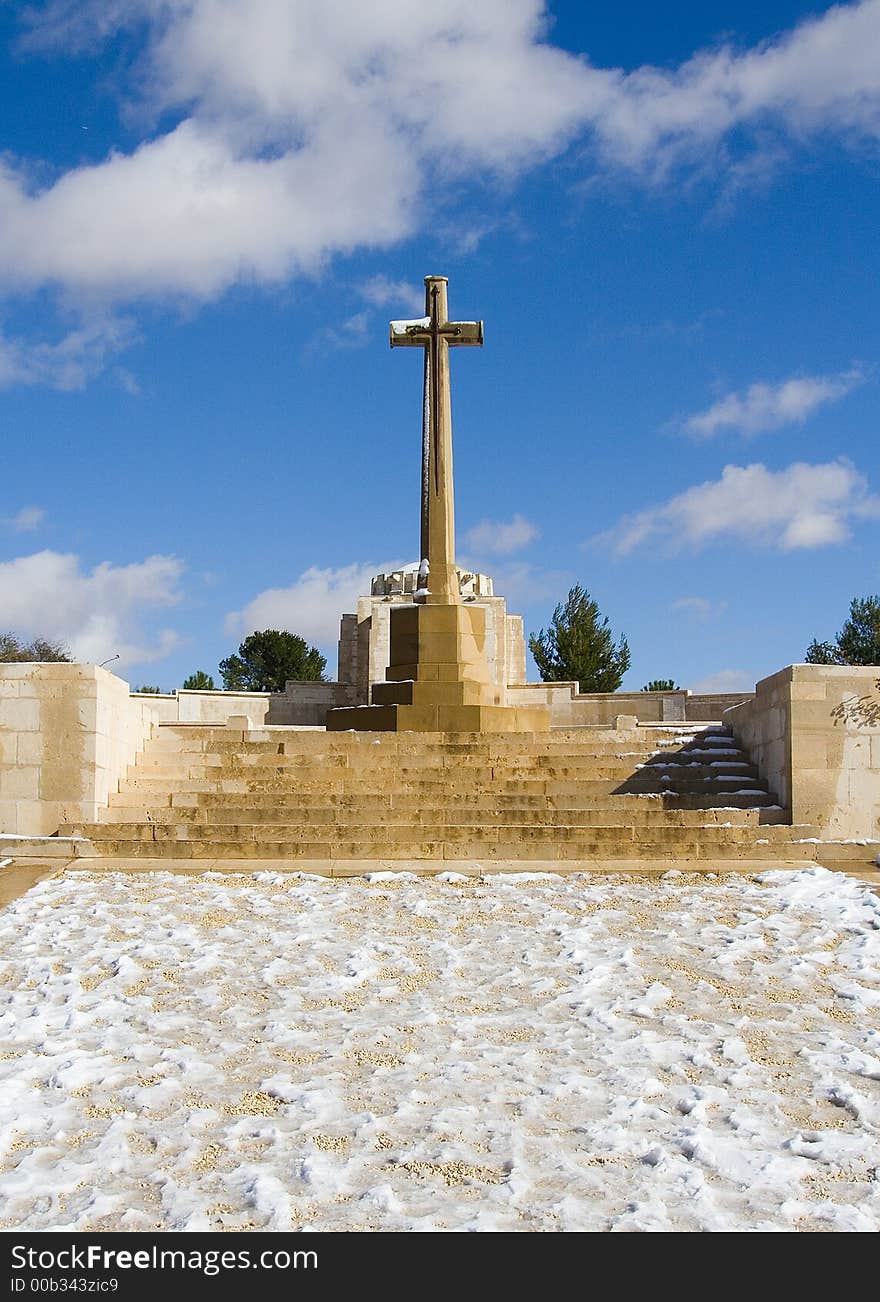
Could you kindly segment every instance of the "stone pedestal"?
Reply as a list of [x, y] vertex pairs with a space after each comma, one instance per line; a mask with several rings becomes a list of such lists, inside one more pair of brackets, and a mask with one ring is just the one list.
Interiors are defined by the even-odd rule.
[[450, 732], [489, 732], [540, 731], [549, 728], [549, 713], [544, 706], [510, 707], [504, 704], [504, 688], [492, 683], [486, 657], [486, 611], [481, 605], [452, 603], [402, 605], [390, 611], [391, 649], [385, 683], [373, 686], [373, 706], [332, 710], [327, 715], [327, 730]]

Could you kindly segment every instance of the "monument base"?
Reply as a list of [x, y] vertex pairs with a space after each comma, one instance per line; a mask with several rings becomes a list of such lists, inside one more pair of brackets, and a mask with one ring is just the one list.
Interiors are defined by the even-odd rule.
[[390, 659], [385, 682], [373, 685], [371, 706], [346, 707], [327, 712], [327, 730], [450, 732], [490, 732], [543, 731], [549, 728], [549, 712], [544, 706], [508, 706], [504, 701], [504, 689], [491, 683], [486, 657], [486, 609], [477, 605], [451, 602], [440, 604], [425, 603], [393, 609], [390, 618]]
[[374, 705], [361, 707], [344, 707], [328, 712], [326, 727], [328, 731], [348, 730], [386, 732], [497, 733], [546, 731], [549, 726], [549, 713], [544, 707], [470, 706], [424, 706]]

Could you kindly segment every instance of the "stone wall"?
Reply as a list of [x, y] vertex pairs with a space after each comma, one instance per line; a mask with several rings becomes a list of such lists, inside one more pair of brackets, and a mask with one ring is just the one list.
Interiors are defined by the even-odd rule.
[[0, 664], [0, 831], [25, 835], [52, 835], [63, 822], [94, 821], [157, 723], [160, 714], [149, 696], [131, 697], [128, 684], [108, 671], [89, 664]]
[[354, 704], [354, 687], [346, 684], [308, 680], [291, 681], [286, 684], [285, 693], [223, 691], [202, 691], [182, 689], [173, 695], [132, 694], [132, 699], [154, 705], [161, 723], [195, 723], [209, 725], [223, 725], [232, 716], [248, 718], [251, 728], [266, 725], [301, 726], [323, 726], [328, 709]]
[[619, 715], [635, 716], [642, 724], [681, 723], [719, 721], [727, 708], [743, 700], [745, 693], [718, 695], [694, 695], [684, 690], [659, 692], [580, 693], [576, 681], [532, 684], [510, 684], [507, 689], [507, 704], [543, 704], [550, 709], [552, 727], [611, 726]]
[[880, 668], [792, 665], [758, 683], [754, 699], [727, 711], [724, 717], [743, 746], [748, 749], [760, 773], [785, 808], [790, 809], [793, 823], [813, 825], [824, 838], [876, 839], [880, 834]]
[[247, 716], [252, 726], [259, 727], [265, 723], [272, 695], [266, 692], [208, 691], [180, 690], [177, 694], [178, 709], [177, 722], [185, 723], [224, 724], [231, 715]]
[[724, 720], [732, 729], [738, 742], [747, 752], [778, 803], [786, 809], [791, 809], [790, 668], [758, 682], [754, 698], [725, 711]]
[[345, 614], [341, 617], [340, 626], [340, 634], [338, 644], [338, 668], [337, 677], [339, 682], [358, 685], [360, 677], [359, 667], [360, 651], [358, 632], [358, 617], [354, 614]]
[[173, 694], [132, 693], [132, 700], [153, 704], [161, 723], [198, 723], [223, 725], [231, 715], [246, 715], [254, 727], [262, 726], [266, 719], [272, 694], [268, 693], [209, 691], [182, 689]]
[[505, 686], [512, 684], [527, 684], [526, 647], [523, 622], [523, 616], [515, 614], [506, 614], [507, 629], [506, 638], [507, 645], [506, 662], [506, 681]]
[[328, 710], [356, 704], [356, 687], [352, 684], [333, 682], [303, 681], [289, 681], [286, 685], [285, 694], [270, 695], [268, 712], [265, 721], [269, 725], [324, 727]]
[[708, 721], [717, 721], [721, 720], [726, 710], [754, 697], [754, 692], [740, 692], [736, 693], [688, 694], [686, 705], [686, 717], [689, 722]]
[[131, 699], [152, 706], [157, 715], [159, 722], [177, 722], [179, 710], [177, 694], [151, 693], [132, 692]]
[[[327, 682], [289, 682], [284, 693], [265, 693], [181, 690], [174, 695], [132, 694], [132, 698], [151, 705], [162, 723], [184, 722], [223, 725], [230, 716], [246, 715], [252, 725], [324, 726], [328, 709], [367, 704], [369, 692], [365, 670], [372, 665], [373, 682], [383, 682], [390, 645], [390, 613], [396, 602], [363, 598], [366, 619], [347, 616], [347, 640], [340, 639], [340, 652], [349, 657], [348, 667], [354, 670], [358, 662], [365, 672], [355, 681]], [[693, 695], [685, 691], [654, 693], [635, 692], [580, 694], [575, 683], [525, 683], [525, 649], [520, 615], [506, 615], [502, 598], [487, 598], [475, 603], [487, 607], [487, 648], [497, 669], [492, 683], [504, 688], [508, 705], [547, 705], [551, 712], [551, 727], [612, 726], [619, 715], [634, 715], [643, 723], [719, 721], [725, 709], [742, 701], [745, 694]], [[501, 679], [502, 665], [509, 676], [506, 685]]]

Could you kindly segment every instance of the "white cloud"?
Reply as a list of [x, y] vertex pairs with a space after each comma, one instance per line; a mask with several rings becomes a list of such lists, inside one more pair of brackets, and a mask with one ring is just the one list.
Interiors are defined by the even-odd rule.
[[423, 286], [416, 286], [405, 280], [391, 280], [383, 274], [376, 274], [360, 287], [360, 292], [366, 301], [376, 307], [404, 308], [416, 315], [424, 312], [425, 302], [425, 291]]
[[[760, 132], [776, 131], [794, 142], [828, 131], [875, 138], [880, 132], [880, 61], [876, 56], [880, 19], [880, 0], [865, 0], [861, 3], [835, 6], [776, 38], [739, 53], [729, 45], [698, 53], [674, 70], [644, 66], [621, 78], [599, 114], [595, 127], [607, 158], [658, 177], [679, 161], [696, 160], [699, 152], [718, 147], [734, 130], [753, 128]], [[778, 151], [778, 141], [769, 146], [770, 155]]]
[[715, 615], [723, 612], [726, 608], [726, 602], [722, 601], [716, 603], [708, 599], [696, 596], [687, 596], [675, 600], [670, 607], [673, 611], [681, 611], [692, 615], [703, 622]]
[[[406, 281], [394, 281], [378, 273], [358, 287], [361, 297], [373, 308], [391, 305], [420, 312], [424, 310], [424, 292], [416, 289]], [[344, 320], [340, 325], [324, 328], [320, 337], [324, 344], [336, 348], [357, 348], [365, 346], [376, 335], [372, 328], [371, 314], [370, 310], [361, 310]]]
[[550, 602], [554, 605], [564, 599], [573, 581], [571, 572], [554, 570], [521, 561], [515, 561], [493, 566], [491, 575], [495, 594], [505, 598], [510, 612], [516, 612], [518, 607], [535, 602]]
[[13, 516], [5, 518], [2, 522], [8, 528], [17, 533], [34, 531], [42, 524], [46, 517], [46, 509], [36, 506], [24, 506]]
[[0, 274], [8, 289], [51, 286], [114, 298], [181, 294], [209, 300], [237, 282], [275, 283], [358, 247], [386, 248], [438, 219], [444, 182], [489, 171], [513, 175], [581, 139], [593, 145], [582, 153], [587, 168], [600, 174], [623, 168], [650, 182], [666, 178], [680, 164], [747, 175], [749, 153], [764, 159], [771, 155], [830, 131], [851, 142], [880, 136], [880, 0], [834, 7], [775, 39], [741, 52], [728, 45], [699, 52], [677, 68], [599, 68], [548, 43], [542, 0], [448, 0], [440, 7], [407, 0], [204, 0], [170, 3], [166, 0], [58, 0], [38, 9], [29, 41], [70, 51], [78, 40], [110, 38], [127, 25], [146, 41], [134, 81], [143, 94], [142, 115], [174, 114], [177, 125], [145, 140], [130, 153], [116, 152], [40, 185], [27, 165], [7, 159], [0, 169]]
[[361, 311], [344, 320], [339, 327], [327, 327], [320, 336], [325, 344], [335, 348], [356, 348], [364, 346], [369, 340], [369, 314], [365, 311]]
[[[132, 321], [111, 317], [102, 317], [96, 320], [86, 321], [55, 343], [12, 338], [0, 332], [0, 389], [21, 385], [44, 384], [63, 391], [79, 390], [104, 369], [110, 358], [133, 342], [136, 332]], [[135, 381], [125, 372], [120, 372], [120, 380], [128, 389]]]
[[759, 463], [746, 466], [726, 465], [720, 479], [692, 487], [663, 504], [623, 518], [617, 526], [593, 541], [610, 543], [619, 554], [625, 555], [643, 542], [666, 541], [674, 551], [684, 546], [698, 546], [725, 538], [760, 546], [794, 550], [844, 542], [850, 535], [850, 525], [856, 520], [880, 517], [880, 497], [869, 493], [866, 479], [846, 459], [815, 465], [798, 462], [776, 472]]
[[400, 565], [373, 566], [355, 563], [338, 569], [310, 567], [289, 587], [267, 589], [257, 595], [243, 610], [230, 613], [225, 619], [225, 631], [233, 637], [268, 628], [287, 629], [320, 646], [332, 645], [338, 639], [341, 614], [356, 611], [358, 597], [370, 594], [372, 577], [378, 573], [391, 571]]
[[865, 380], [865, 373], [857, 367], [836, 375], [794, 377], [776, 384], [754, 383], [743, 393], [729, 393], [705, 410], [688, 418], [683, 425], [685, 431], [699, 438], [711, 438], [721, 430], [731, 428], [750, 436], [793, 423], [802, 423], [818, 408], [845, 396]]
[[0, 610], [4, 627], [25, 637], [44, 636], [68, 643], [76, 659], [97, 664], [118, 653], [121, 665], [159, 660], [168, 654], [180, 640], [172, 629], [162, 629], [146, 640], [140, 624], [147, 611], [173, 606], [180, 598], [177, 584], [183, 569], [182, 561], [170, 556], [155, 555], [141, 562], [117, 567], [105, 561], [89, 572], [81, 568], [78, 556], [46, 550], [0, 564]]
[[507, 522], [501, 522], [484, 519], [464, 535], [464, 545], [477, 554], [505, 555], [521, 549], [540, 536], [540, 532], [536, 525], [517, 513]]
[[740, 692], [747, 693], [753, 692], [755, 688], [755, 674], [738, 669], [724, 669], [704, 677], [692, 685], [691, 690], [694, 694], [736, 693]]

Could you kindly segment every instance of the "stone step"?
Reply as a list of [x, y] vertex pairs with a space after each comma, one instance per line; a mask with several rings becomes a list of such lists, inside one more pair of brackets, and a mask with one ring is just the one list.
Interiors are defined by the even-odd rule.
[[712, 760], [722, 760], [726, 758], [734, 758], [746, 753], [731, 740], [719, 746], [710, 747], [701, 742], [688, 743], [682, 747], [661, 750], [658, 754], [671, 753], [699, 757]]
[[219, 758], [239, 757], [245, 760], [280, 758], [319, 763], [330, 758], [343, 758], [352, 764], [363, 763], [389, 766], [408, 761], [442, 763], [497, 762], [522, 763], [541, 759], [618, 756], [638, 762], [654, 757], [660, 760], [677, 755], [714, 760], [732, 759], [744, 753], [733, 745], [720, 749], [674, 745], [658, 746], [654, 743], [638, 744], [619, 740], [602, 744], [585, 742], [553, 745], [538, 742], [513, 748], [486, 745], [477, 747], [442, 744], [420, 747], [391, 744], [387, 747], [374, 745], [351, 748], [325, 745], [302, 747], [297, 744], [282, 743], [269, 745], [228, 742], [224, 745], [206, 743], [178, 746], [150, 743], [143, 753], [145, 757], [168, 761], [178, 757], [200, 758], [208, 756]]
[[603, 784], [614, 790], [662, 790], [671, 785], [686, 791], [687, 786], [711, 784], [721, 790], [735, 790], [743, 784], [754, 790], [759, 781], [749, 773], [733, 773], [725, 770], [692, 765], [675, 769], [640, 768], [617, 772], [612, 765], [598, 768], [557, 767], [544, 769], [534, 768], [512, 769], [400, 768], [366, 772], [340, 767], [307, 770], [279, 768], [205, 769], [173, 773], [144, 768], [134, 772], [121, 783], [123, 789], [157, 789], [230, 790], [230, 783], [257, 792], [268, 789], [272, 792], [345, 788], [366, 793], [390, 790], [517, 790], [542, 789], [551, 783], [588, 784]]
[[721, 841], [758, 840], [784, 841], [794, 840], [807, 844], [816, 844], [815, 829], [804, 825], [740, 823], [713, 821], [698, 823], [674, 823], [660, 822], [637, 824], [608, 812], [584, 822], [577, 817], [585, 811], [535, 811], [533, 819], [517, 810], [487, 818], [473, 810], [441, 815], [429, 823], [409, 809], [369, 823], [337, 811], [325, 811], [327, 817], [267, 822], [252, 815], [237, 823], [202, 818], [172, 818], [80, 823], [75, 825], [75, 833], [87, 838], [184, 835], [194, 839], [215, 836], [228, 840], [233, 831], [244, 838], [299, 839], [320, 824], [322, 836], [330, 828], [344, 829], [347, 836], [423, 839], [427, 828], [442, 838], [446, 833], [459, 839], [463, 835], [495, 837], [500, 830], [508, 829], [527, 836], [611, 836], [688, 839], [696, 834]]
[[510, 785], [480, 792], [469, 786], [454, 790], [443, 784], [432, 789], [416, 788], [375, 791], [321, 783], [301, 786], [294, 790], [250, 790], [243, 780], [223, 784], [169, 781], [164, 783], [129, 782], [121, 793], [110, 795], [110, 806], [144, 804], [151, 808], [196, 806], [217, 807], [234, 797], [234, 804], [257, 802], [265, 807], [299, 801], [305, 808], [324, 803], [366, 802], [378, 809], [392, 800], [415, 806], [481, 804], [483, 800], [505, 802], [530, 807], [548, 806], [582, 808], [606, 808], [623, 802], [661, 809], [761, 809], [780, 810], [769, 794], [743, 795], [727, 791], [722, 794], [706, 793], [645, 792], [618, 794], [614, 783], [599, 784], [605, 789], [597, 791], [585, 783], [545, 783], [522, 790], [511, 790]]
[[254, 763], [216, 763], [206, 758], [204, 762], [194, 763], [179, 759], [173, 763], [159, 763], [149, 760], [128, 767], [126, 781], [144, 778], [205, 780], [283, 778], [295, 782], [327, 777], [343, 776], [386, 783], [391, 779], [403, 782], [422, 779], [447, 780], [446, 774], [475, 783], [493, 783], [515, 779], [612, 779], [622, 782], [673, 782], [701, 779], [729, 783], [739, 778], [757, 779], [757, 769], [746, 761], [722, 766], [704, 765], [698, 762], [634, 765], [627, 761], [586, 759], [517, 765], [499, 764], [464, 764], [447, 767], [428, 763], [421, 765], [404, 764], [387, 768], [379, 766], [349, 766], [344, 759], [333, 759], [321, 764], [307, 764], [275, 757], [268, 763], [257, 757]]
[[[700, 828], [678, 826], [639, 828], [623, 824], [522, 823], [511, 819], [492, 823], [472, 819], [468, 822], [445, 821], [430, 825], [428, 830], [423, 822], [385, 822], [367, 828], [347, 822], [329, 822], [320, 826], [320, 835], [365, 842], [406, 843], [422, 841], [429, 833], [432, 840], [482, 842], [512, 840], [557, 842], [572, 841], [605, 845], [641, 841], [674, 846], [691, 842], [696, 837], [705, 844], [717, 847], [763, 844], [816, 844], [811, 838], [793, 837], [791, 826], [750, 827], [713, 825]], [[133, 823], [83, 823], [74, 830], [97, 845], [104, 839], [142, 840], [296, 842], [314, 840], [316, 823], [276, 824], [252, 823], [239, 824], [147, 822]]]
[[[775, 861], [823, 862], [815, 844], [743, 842], [737, 845], [712, 845], [701, 836], [673, 841], [643, 839], [626, 840], [522, 838], [445, 839], [386, 842], [377, 832], [376, 840], [327, 838], [323, 840], [286, 841], [143, 839], [107, 839], [94, 843], [99, 855], [133, 858], [252, 859], [260, 861], [334, 860], [338, 859], [391, 860], [447, 859], [452, 860], [568, 860], [613, 859], [664, 860], [672, 865], [685, 859], [763, 860], [770, 865]], [[837, 863], [837, 847], [828, 847], [829, 852]], [[852, 862], [861, 861], [853, 854]]]
[[457, 735], [406, 733], [358, 733], [310, 731], [304, 732], [288, 729], [254, 730], [244, 734], [223, 728], [205, 731], [167, 734], [164, 730], [148, 744], [151, 750], [160, 753], [238, 750], [244, 752], [275, 751], [281, 753], [366, 753], [378, 750], [386, 754], [450, 752], [460, 754], [510, 754], [551, 752], [559, 749], [649, 751], [670, 748], [701, 748], [714, 753], [738, 746], [732, 735], [712, 736], [694, 732], [683, 734], [640, 728], [631, 733], [623, 734], [601, 729], [555, 730], [548, 733]]
[[406, 748], [384, 750], [374, 747], [354, 749], [303, 749], [286, 745], [245, 747], [239, 744], [222, 747], [203, 746], [179, 748], [150, 746], [141, 756], [142, 762], [171, 763], [180, 760], [211, 762], [282, 762], [321, 763], [340, 759], [352, 766], [364, 764], [389, 768], [401, 763], [430, 764], [450, 767], [457, 764], [506, 763], [515, 765], [563, 760], [619, 758], [630, 760], [633, 764], [646, 762], [654, 758], [659, 762], [673, 756], [702, 758], [706, 761], [742, 758], [743, 752], [691, 750], [674, 747], [658, 750], [655, 745], [637, 747], [618, 743], [604, 745], [560, 746], [526, 746], [510, 751], [497, 748], [466, 748], [439, 746], [420, 749]]
[[[520, 801], [504, 805], [497, 802], [476, 804], [473, 800], [418, 807], [418, 815], [424, 826], [445, 821], [461, 823], [478, 819], [484, 823], [517, 822], [550, 826], [560, 823], [583, 826], [619, 825], [642, 826], [651, 824], [698, 827], [724, 825], [742, 826], [787, 825], [786, 812], [780, 809], [693, 810], [663, 808], [660, 802], [628, 802], [619, 800], [596, 807], [588, 803], [578, 807], [568, 803], [553, 805], [541, 800], [525, 807]], [[103, 824], [156, 822], [167, 823], [199, 822], [220, 825], [253, 823], [272, 824], [334, 823], [360, 826], [379, 820], [386, 825], [414, 820], [414, 803], [389, 796], [383, 805], [374, 801], [344, 800], [334, 803], [322, 801], [311, 804], [290, 801], [259, 804], [229, 803], [230, 797], [211, 805], [206, 804], [153, 806], [118, 804], [106, 810], [99, 821]]]
[[[581, 794], [592, 798], [629, 795], [663, 799], [669, 796], [691, 796], [708, 801], [711, 806], [759, 807], [776, 803], [766, 790], [749, 784], [721, 784], [700, 780], [684, 781], [663, 785], [652, 782], [628, 782], [625, 787], [613, 780], [599, 779], [568, 780], [560, 779], [525, 779], [482, 784], [458, 784], [454, 787], [441, 781], [402, 782], [395, 785], [395, 793], [417, 805], [421, 802], [431, 803], [456, 794], [480, 801], [483, 797], [540, 795], [544, 797]], [[199, 795], [218, 793], [230, 796], [261, 794], [276, 796], [351, 794], [377, 797], [382, 794], [373, 784], [351, 779], [304, 781], [294, 784], [281, 780], [234, 779], [211, 781], [162, 779], [154, 780], [137, 779], [125, 783], [124, 793], [148, 804], [167, 804], [182, 794]]]
[[717, 753], [703, 748], [696, 750], [674, 746], [658, 749], [655, 745], [635, 746], [618, 742], [606, 745], [524, 746], [512, 751], [498, 748], [461, 748], [452, 746], [388, 749], [373, 746], [354, 749], [302, 748], [282, 745], [244, 747], [240, 744], [219, 747], [203, 746], [182, 748], [158, 747], [154, 742], [141, 755], [140, 762], [157, 764], [181, 762], [206, 763], [287, 763], [316, 764], [341, 762], [352, 767], [364, 765], [385, 768], [406, 764], [446, 767], [504, 763], [514, 766], [545, 762], [574, 762], [581, 760], [621, 759], [636, 764], [650, 762], [668, 762], [674, 757], [680, 757], [686, 762], [693, 759], [708, 763], [747, 758], [742, 751], [726, 749]]
[[[150, 745], [191, 744], [195, 741], [243, 740], [248, 744], [275, 744], [286, 742], [303, 746], [323, 746], [356, 749], [373, 745], [434, 748], [441, 746], [505, 747], [515, 750], [526, 744], [582, 744], [593, 741], [611, 741], [620, 744], [621, 734], [603, 726], [587, 727], [552, 728], [549, 732], [527, 732], [515, 734], [457, 733], [400, 733], [353, 731], [327, 732], [323, 730], [280, 726], [252, 728], [244, 732], [221, 725], [164, 723], [159, 725], [158, 733]], [[640, 725], [634, 732], [625, 734], [627, 740], [638, 739], [654, 745], [666, 742], [683, 744], [700, 739], [710, 746], [733, 742], [731, 730], [717, 726], [695, 723], [691, 725]]]

